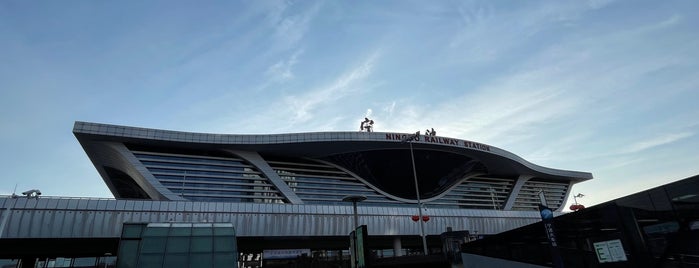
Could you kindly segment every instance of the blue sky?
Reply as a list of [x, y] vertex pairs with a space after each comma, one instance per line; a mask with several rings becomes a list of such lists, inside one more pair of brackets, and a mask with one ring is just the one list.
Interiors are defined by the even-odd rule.
[[434, 127], [439, 135], [482, 142], [508, 150], [534, 163], [548, 167], [592, 172], [596, 179], [576, 185], [573, 192], [587, 195], [580, 202], [591, 205], [699, 173], [699, 15], [699, 1], [225, 1], [217, 2], [165, 1], [9, 1], [0, 1], [0, 185], [0, 195], [37, 187], [46, 195], [112, 197], [71, 132], [75, 120], [186, 131], [237, 134], [330, 131], [356, 131], [365, 115], [375, 120], [375, 131], [408, 132]]

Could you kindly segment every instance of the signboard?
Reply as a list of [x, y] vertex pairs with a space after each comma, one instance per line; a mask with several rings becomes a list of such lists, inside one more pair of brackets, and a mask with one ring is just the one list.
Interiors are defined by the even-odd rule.
[[[538, 206], [547, 237], [549, 241], [553, 266], [557, 268], [561, 268], [564, 267], [562, 257], [559, 252], [558, 245], [554, 229], [553, 221], [554, 215], [552, 210], [544, 204], [545, 202], [543, 197], [542, 198], [542, 203]], [[543, 196], [543, 192], [539, 195]]]
[[355, 268], [357, 267], [356, 256], [356, 238], [355, 231], [352, 231], [349, 236], [350, 238], [350, 246], [349, 250], [350, 254], [350, 266], [351, 268]]
[[362, 268], [367, 267], [368, 262], [367, 255], [368, 249], [366, 248], [367, 230], [367, 225], [362, 225], [357, 227], [355, 231], [356, 238], [355, 243], [356, 260], [357, 268]]
[[627, 261], [626, 255], [621, 242], [618, 238], [617, 240], [612, 240], [593, 243], [595, 250], [599, 263], [618, 262]]
[[[447, 145], [458, 146], [490, 152], [491, 150], [490, 146], [488, 145], [465, 140], [454, 139], [450, 138], [432, 136], [422, 135], [423, 136], [418, 135], [417, 141], [424, 143], [446, 144]], [[392, 140], [399, 141], [403, 140], [412, 135], [413, 134], [395, 133], [386, 133], [385, 138], [387, 140]]]
[[362, 225], [357, 227], [354, 231], [350, 233], [350, 252], [351, 258], [350, 267], [355, 268], [364, 268], [369, 266], [369, 250], [366, 246], [367, 234], [367, 225]]
[[278, 250], [263, 250], [263, 259], [271, 260], [274, 259], [295, 259], [305, 254], [306, 256], [310, 256], [311, 254], [310, 249], [280, 249]]

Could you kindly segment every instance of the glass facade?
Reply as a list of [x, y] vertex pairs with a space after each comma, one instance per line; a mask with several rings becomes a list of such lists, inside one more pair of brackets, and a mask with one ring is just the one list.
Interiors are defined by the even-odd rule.
[[480, 177], [474, 177], [462, 182], [451, 190], [444, 196], [428, 204], [432, 205], [438, 205], [436, 207], [460, 208], [501, 210], [512, 190], [516, 179]]
[[237, 247], [234, 226], [229, 223], [128, 223], [123, 225], [118, 257], [117, 267], [122, 268], [149, 267], [232, 267], [237, 265]]
[[162, 185], [172, 192], [192, 201], [239, 202], [270, 203], [283, 203], [284, 199], [276, 188], [255, 167], [243, 160], [233, 156], [219, 155], [209, 155], [205, 152], [162, 152], [155, 148], [138, 147], [131, 150], [134, 155]]
[[265, 159], [286, 184], [306, 203], [311, 204], [336, 204], [345, 205], [348, 203], [342, 201], [342, 198], [349, 195], [362, 195], [368, 198], [361, 203], [365, 206], [376, 205], [401, 204], [397, 201], [393, 200], [387, 198], [346, 172], [331, 165], [320, 162], [302, 159], [296, 159], [266, 156]]
[[366, 196], [363, 206], [398, 207], [410, 207], [415, 205], [419, 187], [421, 201], [431, 208], [536, 211], [537, 192], [544, 190], [550, 208], [560, 211], [571, 186], [575, 183], [592, 179], [592, 173], [551, 169], [531, 164], [511, 153], [494, 147], [465, 140], [424, 136], [414, 143], [399, 142], [408, 135], [401, 133], [323, 132], [262, 135], [236, 135], [183, 132], [82, 122], [76, 122], [73, 131], [110, 187], [116, 198], [208, 202], [338, 205], [349, 205], [341, 198], [352, 195]]
[[569, 187], [569, 182], [549, 181], [538, 179], [532, 179], [525, 182], [520, 191], [514, 203], [513, 210], [538, 210], [538, 205], [540, 202], [539, 191], [543, 191], [549, 208], [555, 210], [564, 204], [565, 197]]
[[[459, 154], [435, 150], [429, 150], [419, 149], [409, 150], [407, 144], [404, 149], [370, 150], [337, 154], [325, 157], [324, 160], [347, 169], [371, 184], [378, 186], [384, 191], [394, 196], [407, 199], [416, 199], [415, 184], [406, 182], [414, 182], [414, 176], [417, 176], [421, 198], [425, 199], [436, 197], [470, 175], [487, 173], [484, 166], [472, 158]], [[411, 163], [415, 163], [414, 170]]]
[[[411, 162], [409, 149], [394, 149], [350, 153], [329, 156], [318, 159], [262, 154], [263, 159], [300, 200], [307, 204], [347, 205], [341, 198], [356, 194], [367, 197], [362, 206], [414, 206], [413, 202], [404, 202], [385, 195], [384, 193], [409, 200], [415, 198], [412, 169], [406, 164]], [[289, 202], [263, 172], [243, 158], [222, 151], [167, 148], [125, 144], [128, 148], [153, 177], [170, 191], [190, 201], [261, 203], [285, 203]], [[462, 155], [439, 151], [415, 149], [415, 164], [423, 202], [431, 208], [504, 210], [518, 177], [483, 175], [488, 173], [486, 167], [478, 161]], [[538, 192], [543, 190], [550, 208], [556, 210], [562, 206], [570, 186], [570, 181], [555, 181], [532, 177], [524, 183], [508, 210], [536, 210], [539, 201]], [[128, 197], [143, 197], [146, 193], [127, 193]], [[128, 185], [119, 189], [129, 189]], [[125, 179], [124, 184], [132, 182]]]

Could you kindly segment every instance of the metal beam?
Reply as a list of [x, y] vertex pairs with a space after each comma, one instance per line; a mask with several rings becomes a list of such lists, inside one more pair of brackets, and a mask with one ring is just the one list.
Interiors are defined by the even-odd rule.
[[303, 204], [303, 202], [295, 193], [281, 178], [267, 162], [256, 152], [249, 151], [231, 150], [226, 150], [240, 157], [247, 161], [253, 165], [261, 172], [265, 175], [265, 176], [280, 192], [291, 204]]
[[527, 181], [533, 178], [533, 176], [527, 175], [520, 175], [512, 189], [505, 204], [503, 208], [503, 210], [511, 210], [522, 187]]

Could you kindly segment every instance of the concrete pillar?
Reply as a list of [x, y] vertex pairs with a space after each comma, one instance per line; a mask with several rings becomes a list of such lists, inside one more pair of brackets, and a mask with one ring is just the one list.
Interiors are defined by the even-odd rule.
[[402, 246], [401, 239], [399, 236], [395, 236], [393, 242], [394, 256], [397, 257], [402, 256]]

